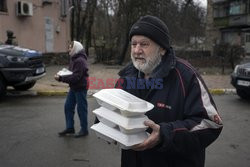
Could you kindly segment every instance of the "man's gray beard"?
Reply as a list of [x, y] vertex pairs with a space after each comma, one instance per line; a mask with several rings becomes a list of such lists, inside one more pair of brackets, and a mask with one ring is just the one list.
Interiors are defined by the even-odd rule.
[[145, 60], [147, 61], [143, 64], [141, 64], [135, 61], [135, 59], [132, 55], [131, 53], [131, 57], [133, 64], [135, 67], [137, 69], [145, 74], [151, 74], [156, 67], [161, 63], [161, 59], [162, 57], [159, 52], [158, 50], [155, 54], [156, 55], [154, 55], [149, 58]]

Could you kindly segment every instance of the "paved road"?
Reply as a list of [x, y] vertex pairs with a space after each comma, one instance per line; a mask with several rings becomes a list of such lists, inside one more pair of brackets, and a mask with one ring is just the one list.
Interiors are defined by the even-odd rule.
[[[57, 136], [57, 132], [64, 128], [64, 120], [63, 109], [64, 97], [54, 97], [21, 96], [17, 97], [8, 97], [0, 103], [0, 166], [7, 167], [18, 167], [22, 166], [29, 167], [89, 167], [116, 167], [120, 166], [120, 152], [118, 146], [110, 145], [99, 139], [98, 140], [93, 131], [90, 131], [90, 135], [85, 138], [76, 139], [71, 137], [61, 138]], [[207, 156], [206, 167], [218, 167], [222, 166], [235, 167], [249, 167], [250, 161], [250, 130], [249, 126], [250, 116], [250, 102], [240, 100], [236, 95], [226, 95], [222, 96], [214, 96], [217, 105], [219, 109], [225, 125], [222, 134], [217, 141], [207, 148]], [[98, 107], [94, 98], [89, 98], [89, 110], [91, 111]], [[89, 126], [93, 123], [94, 119], [93, 115], [90, 111], [89, 117]], [[76, 128], [79, 129], [79, 122], [76, 120]]]
[[[80, 138], [78, 139], [71, 137], [62, 138], [57, 136], [57, 132], [64, 129], [64, 120], [63, 109], [64, 97], [26, 97], [21, 96], [19, 97], [8, 97], [5, 101], [0, 104], [0, 144], [1, 142], [0, 151], [0, 166], [7, 167], [77, 167], [103, 167], [103, 165], [109, 167], [116, 167], [119, 162], [119, 147], [111, 146], [96, 138], [94, 132], [90, 131], [90, 135], [85, 138]], [[95, 99], [91, 98], [89, 100], [89, 107], [91, 111], [96, 106]], [[89, 114], [89, 126], [93, 123], [94, 118], [92, 114]], [[79, 130], [79, 123], [76, 119], [76, 129]]]

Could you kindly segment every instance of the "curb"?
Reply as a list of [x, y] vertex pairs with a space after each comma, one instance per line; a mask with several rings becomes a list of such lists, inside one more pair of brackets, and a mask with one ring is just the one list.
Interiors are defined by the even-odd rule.
[[[69, 91], [37, 91], [36, 94], [40, 96], [66, 96], [68, 92]], [[95, 93], [99, 91], [100, 90], [88, 90], [87, 95], [87, 96], [91, 96]]]
[[234, 89], [209, 89], [209, 92], [213, 95], [225, 95], [236, 94], [236, 90]]
[[[11, 96], [15, 97], [22, 96], [66, 96], [68, 92], [67, 90], [32, 90], [22, 91], [8, 90], [7, 92], [7, 96]], [[87, 95], [87, 96], [91, 96], [95, 93], [99, 91], [100, 90], [88, 90]]]
[[44, 96], [66, 96], [68, 92], [69, 91], [37, 91], [37, 95]]
[[[236, 90], [234, 89], [209, 89], [209, 92], [213, 95], [225, 95], [236, 94]], [[66, 96], [68, 91], [37, 91], [36, 94], [42, 96]], [[88, 90], [87, 96], [91, 96], [95, 93], [99, 91], [98, 89], [94, 89], [92, 90]]]

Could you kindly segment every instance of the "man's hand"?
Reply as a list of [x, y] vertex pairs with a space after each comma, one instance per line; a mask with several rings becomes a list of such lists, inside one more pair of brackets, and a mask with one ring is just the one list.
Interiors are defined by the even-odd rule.
[[143, 142], [139, 144], [134, 146], [132, 149], [136, 151], [141, 151], [152, 148], [157, 145], [160, 141], [160, 127], [157, 123], [156, 125], [152, 120], [148, 120], [144, 122], [144, 124], [152, 129], [152, 132], [148, 138]]
[[60, 76], [56, 74], [55, 73], [54, 78], [55, 80], [59, 81]]

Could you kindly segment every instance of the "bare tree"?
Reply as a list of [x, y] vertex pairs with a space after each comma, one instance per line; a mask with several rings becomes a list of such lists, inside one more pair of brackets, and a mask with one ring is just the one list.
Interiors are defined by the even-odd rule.
[[87, 7], [88, 20], [86, 28], [86, 52], [88, 55], [88, 50], [91, 45], [91, 36], [92, 28], [91, 30], [94, 20], [94, 14], [97, 2], [97, 0], [88, 0]]
[[94, 20], [94, 13], [96, 8], [97, 0], [72, 0], [72, 4], [74, 7], [72, 12], [71, 33], [71, 38], [80, 41], [86, 41], [85, 45], [86, 51], [88, 54], [88, 49], [91, 45], [91, 30]]
[[[79, 39], [86, 41], [86, 49], [91, 46], [92, 42], [96, 47], [98, 42], [103, 41], [102, 48], [103, 52], [99, 53], [104, 57], [110, 57], [110, 54], [114, 55], [117, 63], [120, 64], [127, 58], [129, 45], [129, 31], [133, 23], [140, 17], [148, 14], [157, 16], [167, 23], [170, 33], [171, 41], [175, 44], [186, 44], [191, 36], [202, 36], [204, 33], [204, 24], [205, 12], [191, 0], [173, 1], [175, 0], [136, 0], [138, 1], [130, 0], [73, 0], [76, 6], [79, 2], [82, 6], [82, 1], [84, 1], [85, 5], [84, 9], [79, 7], [76, 10], [80, 11], [80, 18], [75, 16], [75, 19], [79, 20], [74, 23], [79, 26], [74, 31], [74, 37], [79, 36]], [[94, 42], [90, 41], [94, 38]]]

